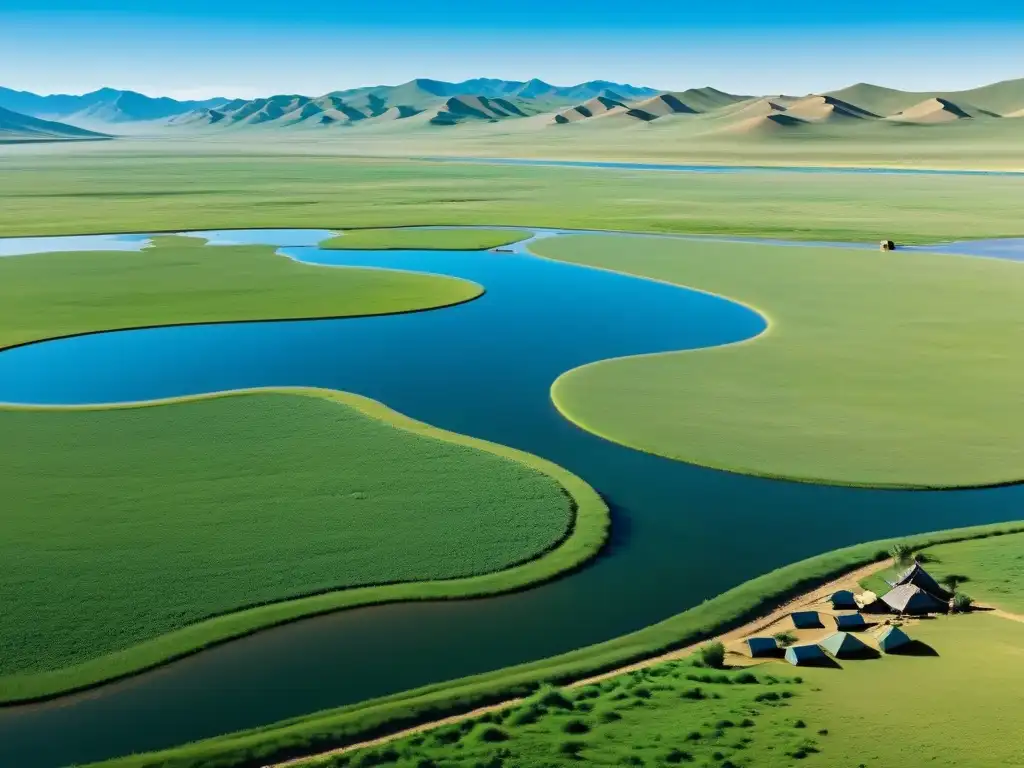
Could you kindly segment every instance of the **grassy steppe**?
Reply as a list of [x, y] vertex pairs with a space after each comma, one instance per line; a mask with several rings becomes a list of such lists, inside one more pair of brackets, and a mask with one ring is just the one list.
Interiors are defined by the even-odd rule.
[[454, 766], [501, 768], [567, 765], [577, 761], [600, 766], [666, 766], [670, 765], [776, 767], [800, 765], [845, 768], [884, 768], [889, 765], [968, 767], [1019, 765], [1024, 759], [1024, 744], [1005, 735], [1014, 730], [1024, 699], [1022, 687], [1006, 683], [1024, 675], [1024, 624], [989, 616], [948, 617], [912, 627], [909, 632], [938, 656], [887, 656], [878, 660], [842, 661], [842, 669], [793, 668], [779, 663], [764, 665], [751, 672], [718, 672], [694, 667], [691, 662], [666, 663], [573, 691], [539, 693], [526, 705], [329, 760], [308, 764], [333, 767], [382, 765], [411, 768]]
[[254, 226], [336, 228], [463, 224], [540, 226], [773, 236], [791, 238], [877, 241], [886, 236], [901, 242], [930, 242], [944, 239], [1024, 235], [1024, 184], [1020, 178], [916, 176], [844, 176], [796, 173], [690, 174], [436, 163], [332, 156], [346, 141], [328, 147], [286, 141], [206, 144], [200, 141], [151, 143], [120, 140], [72, 147], [20, 148], [0, 153], [0, 235], [166, 231]]
[[[257, 392], [144, 407], [0, 410], [0, 448], [6, 513], [0, 525], [0, 557], [6, 565], [0, 598], [0, 699], [28, 696], [59, 680], [66, 688], [123, 670], [137, 645], [213, 616], [294, 597], [360, 586], [462, 578], [502, 570], [534, 558], [564, 539], [574, 522], [574, 503], [541, 461], [440, 432], [417, 434], [326, 397]], [[207, 640], [218, 639], [216, 628], [208, 628]]]
[[275, 248], [263, 246], [204, 246], [204, 240], [185, 237], [158, 237], [154, 246], [141, 252], [52, 253], [0, 259], [0, 348], [34, 340], [91, 331], [151, 325], [275, 319], [371, 315], [426, 309], [468, 301], [482, 294], [481, 286], [452, 278], [373, 269], [328, 268], [303, 264], [275, 255]]
[[899, 251], [894, 254], [843, 249], [583, 236], [540, 241], [533, 249], [544, 256], [699, 288], [743, 301], [765, 312], [771, 323], [767, 333], [748, 342], [715, 349], [633, 357], [598, 362], [563, 374], [552, 387], [554, 402], [569, 419], [607, 439], [667, 457], [739, 472], [817, 482], [894, 487], [948, 487], [996, 484], [1024, 478], [1024, 399], [1024, 367], [1020, 363], [1020, 339], [1024, 331], [1024, 270], [1010, 262]]
[[524, 233], [506, 230], [468, 229], [414, 229], [404, 230], [387, 228], [378, 229], [351, 230], [342, 235], [320, 244], [320, 248], [339, 249], [391, 250], [401, 249], [424, 250], [483, 250], [507, 245], [524, 239]]
[[254, 768], [291, 756], [306, 755], [334, 747], [354, 743], [454, 714], [470, 712], [480, 706], [534, 693], [540, 684], [572, 681], [695, 642], [741, 624], [796, 595], [864, 564], [887, 557], [887, 549], [898, 541], [919, 548], [939, 543], [1022, 531], [1020, 523], [991, 525], [873, 542], [838, 550], [796, 563], [749, 581], [676, 616], [629, 635], [560, 656], [419, 689], [155, 753], [129, 756], [97, 764], [107, 768], [194, 768], [216, 765], [220, 768]]

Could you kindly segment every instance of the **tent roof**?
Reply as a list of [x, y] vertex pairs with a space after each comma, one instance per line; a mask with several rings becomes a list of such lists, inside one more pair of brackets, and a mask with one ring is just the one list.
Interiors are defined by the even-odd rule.
[[839, 590], [831, 595], [829, 599], [832, 603], [834, 607], [855, 607], [856, 605], [854, 593], [848, 590]]
[[900, 628], [893, 626], [888, 626], [878, 635], [878, 642], [883, 651], [896, 648], [911, 642], [911, 640]]
[[946, 605], [917, 586], [910, 584], [904, 584], [896, 587], [886, 594], [882, 596], [882, 600], [893, 609], [902, 612], [926, 612], [944, 610]]
[[939, 585], [935, 580], [920, 564], [915, 562], [912, 566], [900, 575], [897, 578], [892, 584], [893, 587], [909, 584], [914, 585], [936, 597], [943, 600], [947, 600], [952, 596], [950, 592]]
[[853, 613], [851, 614], [840, 614], [835, 616], [837, 626], [854, 626], [861, 627], [866, 624], [864, 617], [858, 613]]
[[790, 614], [795, 627], [800, 628], [814, 628], [823, 626], [822, 625], [817, 611], [801, 611]]
[[746, 639], [746, 643], [752, 648], [756, 647], [763, 648], [769, 648], [773, 649], [778, 647], [775, 638], [771, 637], [751, 637]]
[[799, 661], [816, 659], [821, 658], [825, 655], [820, 646], [816, 644], [806, 644], [804, 645], [798, 645], [790, 646], [786, 651], [786, 658], [791, 661], [795, 660]]
[[820, 645], [835, 656], [841, 656], [845, 654], [852, 654], [865, 650], [867, 646], [860, 640], [851, 634], [844, 632], [836, 632], [821, 641]]

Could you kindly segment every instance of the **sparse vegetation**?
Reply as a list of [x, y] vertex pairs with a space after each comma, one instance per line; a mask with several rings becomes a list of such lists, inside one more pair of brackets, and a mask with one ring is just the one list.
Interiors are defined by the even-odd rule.
[[705, 665], [714, 669], [720, 669], [724, 666], [725, 654], [725, 649], [724, 644], [718, 641], [705, 644], [701, 648], [699, 654], [701, 660]]
[[396, 250], [400, 249], [419, 250], [483, 250], [507, 245], [524, 239], [524, 233], [512, 230], [464, 229], [386, 229], [360, 229], [347, 231], [340, 236], [322, 243], [321, 248], [332, 249]]

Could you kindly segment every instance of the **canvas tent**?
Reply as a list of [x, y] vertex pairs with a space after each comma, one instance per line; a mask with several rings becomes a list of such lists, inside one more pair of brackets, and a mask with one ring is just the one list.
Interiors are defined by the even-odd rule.
[[915, 585], [909, 584], [904, 584], [896, 587], [886, 594], [882, 596], [882, 600], [892, 609], [900, 613], [916, 615], [934, 612], [943, 612], [947, 610], [947, 604], [932, 596]]
[[785, 657], [786, 661], [794, 665], [808, 665], [819, 664], [827, 660], [827, 657], [822, 649], [816, 644], [810, 644], [808, 645], [797, 645], [791, 646], [786, 650]]
[[907, 645], [913, 641], [898, 627], [890, 626], [884, 629], [878, 636], [878, 643], [881, 650], [888, 653]]
[[837, 629], [845, 631], [855, 631], [865, 629], [867, 625], [862, 615], [858, 613], [842, 614], [835, 616]]
[[846, 590], [841, 590], [831, 594], [830, 599], [833, 609], [855, 609], [858, 607], [853, 592]]
[[869, 650], [868, 646], [856, 637], [846, 632], [837, 632], [822, 640], [820, 646], [837, 658], [846, 658], [858, 656], [863, 654]]
[[778, 651], [778, 646], [776, 640], [772, 637], [752, 637], [745, 640], [751, 657], [763, 657], [776, 655]]
[[894, 588], [905, 585], [913, 585], [928, 593], [932, 596], [940, 600], [948, 601], [952, 596], [950, 592], [942, 587], [922, 568], [920, 564], [915, 562], [911, 567], [889, 584]]
[[791, 613], [791, 617], [794, 627], [798, 629], [821, 628], [823, 627], [817, 611], [804, 611]]

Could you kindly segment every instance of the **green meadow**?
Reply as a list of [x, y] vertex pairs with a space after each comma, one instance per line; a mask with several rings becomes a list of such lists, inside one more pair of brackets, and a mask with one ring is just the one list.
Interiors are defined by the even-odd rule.
[[538, 241], [532, 249], [543, 256], [693, 287], [739, 300], [763, 313], [771, 323], [766, 333], [746, 342], [717, 348], [600, 361], [561, 375], [551, 392], [562, 413], [591, 432], [631, 447], [675, 459], [732, 471], [813, 482], [888, 487], [946, 487], [988, 485], [1020, 480], [1024, 474], [1024, 446], [1018, 438], [1024, 429], [1024, 370], [1019, 363], [1019, 341], [1024, 331], [1024, 270], [1013, 262], [902, 251], [891, 253], [830, 248], [582, 236]]
[[554, 476], [469, 444], [412, 433], [326, 397], [256, 392], [135, 408], [0, 410], [0, 454], [3, 458], [6, 513], [0, 526], [0, 555], [6, 567], [0, 590], [0, 698], [22, 695], [69, 668], [96, 672], [105, 656], [114, 670], [132, 647], [216, 615], [297, 597], [361, 586], [464, 578], [499, 571], [539, 556], [563, 540], [574, 523], [574, 504]]
[[321, 248], [334, 249], [395, 250], [400, 249], [423, 250], [483, 250], [508, 245], [524, 238], [524, 233], [506, 230], [468, 229], [359, 229], [348, 231], [343, 235], [321, 243]]
[[782, 662], [767, 663], [750, 670], [721, 672], [695, 666], [692, 661], [669, 662], [577, 689], [543, 690], [519, 706], [331, 759], [303, 764], [335, 768], [392, 765], [398, 768], [437, 768], [444, 766], [503, 768], [581, 764], [604, 766], [788, 767], [799, 765], [844, 768], [885, 768], [892, 765], [944, 767], [1018, 765], [1024, 757], [1021, 740], [1005, 736], [1016, 728], [1017, 714], [1024, 705], [1024, 689], [1008, 682], [1024, 676], [1024, 625], [989, 615], [945, 617], [908, 628], [908, 632], [937, 655], [889, 655], [875, 660], [843, 661], [838, 669], [794, 668]]
[[982, 177], [842, 175], [787, 173], [694, 174], [432, 162], [381, 158], [353, 158], [333, 154], [351, 145], [343, 141], [328, 145], [295, 141], [207, 142], [196, 140], [151, 142], [135, 140], [26, 148], [0, 152], [0, 235], [169, 231], [261, 226], [330, 228], [385, 227], [407, 225], [514, 225], [765, 236], [789, 238], [878, 241], [883, 236], [902, 242], [1023, 235], [1024, 186], [1019, 178]]
[[0, 348], [29, 341], [84, 332], [142, 326], [275, 319], [373, 315], [427, 309], [469, 301], [483, 293], [481, 286], [452, 278], [373, 269], [329, 268], [302, 264], [274, 254], [275, 248], [264, 246], [206, 246], [199, 238], [161, 237], [143, 252], [52, 253], [0, 259]]

